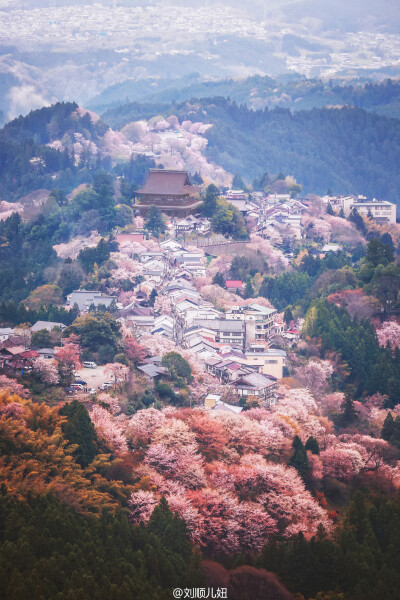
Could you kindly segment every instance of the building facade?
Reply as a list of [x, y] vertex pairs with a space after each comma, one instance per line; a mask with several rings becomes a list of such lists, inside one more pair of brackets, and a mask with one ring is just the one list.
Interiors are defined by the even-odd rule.
[[136, 192], [139, 202], [135, 207], [139, 210], [141, 214], [146, 214], [152, 205], [156, 206], [161, 211], [172, 217], [185, 218], [197, 210], [202, 202], [200, 196], [200, 188], [191, 184], [187, 172], [185, 171], [157, 169], [151, 169], [148, 177], [143, 187]]
[[343, 198], [343, 210], [346, 217], [348, 217], [353, 209], [356, 209], [361, 215], [365, 216], [372, 215], [373, 219], [380, 223], [389, 223], [393, 224], [396, 223], [396, 205], [387, 201], [379, 201], [375, 199], [368, 201], [364, 196], [359, 196], [355, 198], [351, 197]]

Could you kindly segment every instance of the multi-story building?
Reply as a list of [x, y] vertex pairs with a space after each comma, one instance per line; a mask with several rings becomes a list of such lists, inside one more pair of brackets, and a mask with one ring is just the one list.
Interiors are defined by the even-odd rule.
[[340, 203], [346, 217], [348, 217], [353, 209], [355, 209], [364, 216], [372, 215], [372, 218], [379, 223], [396, 223], [396, 205], [387, 201], [379, 201], [374, 198], [373, 200], [369, 201], [363, 196], [356, 197], [348, 197], [342, 198]]
[[277, 312], [275, 308], [268, 308], [256, 303], [252, 303], [241, 307], [237, 306], [233, 307], [226, 313], [226, 319], [233, 321], [244, 321], [246, 325], [246, 341], [258, 341], [265, 340], [273, 334], [274, 316]]
[[265, 348], [264, 346], [254, 344], [245, 352], [246, 362], [249, 366], [257, 366], [262, 374], [272, 376], [280, 380], [283, 376], [286, 365], [286, 359], [287, 355], [285, 351], [280, 349]]
[[244, 321], [237, 320], [239, 321], [224, 319], [212, 319], [208, 320], [200, 319], [194, 319], [193, 324], [205, 327], [216, 332], [216, 342], [223, 344], [228, 344], [234, 347], [244, 347], [246, 338], [246, 326]]
[[270, 406], [276, 402], [276, 398], [277, 382], [275, 378], [269, 377], [259, 373], [250, 373], [252, 374], [245, 375], [239, 378], [233, 385], [235, 392], [239, 397], [245, 398], [249, 396], [256, 397], [259, 401], [261, 406]]

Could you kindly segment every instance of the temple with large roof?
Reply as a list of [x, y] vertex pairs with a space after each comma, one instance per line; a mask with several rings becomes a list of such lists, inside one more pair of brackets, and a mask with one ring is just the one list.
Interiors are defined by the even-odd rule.
[[145, 214], [149, 209], [153, 205], [157, 206], [160, 210], [170, 216], [174, 217], [183, 218], [196, 211], [201, 204], [200, 191], [200, 187], [191, 184], [188, 175], [186, 171], [161, 169], [151, 169], [145, 184], [136, 193], [140, 202], [134, 207], [139, 210], [141, 214]]

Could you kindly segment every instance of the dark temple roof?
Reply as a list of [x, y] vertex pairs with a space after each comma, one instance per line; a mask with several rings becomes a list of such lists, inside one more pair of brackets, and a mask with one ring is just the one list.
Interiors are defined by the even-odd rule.
[[190, 194], [190, 195], [198, 193], [201, 189], [199, 187], [191, 185], [186, 171], [170, 170], [165, 170], [151, 169], [148, 177], [143, 187], [136, 192], [139, 194], [170, 195], [177, 195], [175, 196]]

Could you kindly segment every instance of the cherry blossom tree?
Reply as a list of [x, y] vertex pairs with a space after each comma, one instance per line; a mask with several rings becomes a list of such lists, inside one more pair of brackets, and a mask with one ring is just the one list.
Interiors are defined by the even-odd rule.
[[302, 224], [305, 232], [308, 237], [317, 241], [322, 241], [326, 243], [331, 239], [332, 231], [332, 227], [330, 223], [324, 219], [316, 218], [308, 214], [305, 214], [302, 219]]
[[321, 410], [323, 414], [331, 418], [334, 414], [339, 414], [344, 400], [344, 393], [336, 392], [331, 394], [325, 395], [320, 404]]
[[368, 319], [379, 310], [379, 304], [378, 300], [365, 294], [360, 288], [356, 290], [345, 290], [329, 295], [327, 299], [331, 302], [336, 304], [346, 309], [352, 319], [356, 316], [359, 319]]
[[55, 385], [59, 383], [60, 377], [58, 372], [57, 363], [55, 360], [51, 360], [39, 357], [33, 360], [33, 365], [34, 369], [38, 372], [43, 383], [50, 385]]
[[288, 269], [290, 265], [289, 261], [279, 249], [274, 248], [269, 241], [254, 233], [250, 235], [250, 243], [247, 244], [247, 247], [252, 249], [266, 257], [268, 268], [272, 271], [278, 274]]
[[112, 277], [114, 282], [120, 283], [127, 280], [133, 282], [142, 273], [143, 269], [143, 265], [138, 261], [128, 257], [123, 254], [119, 253], [112, 253], [111, 258], [112, 262], [116, 264], [117, 268], [112, 272]]
[[207, 269], [207, 275], [212, 278], [219, 272], [223, 274], [223, 275], [227, 275], [230, 269], [232, 259], [226, 255], [222, 254], [216, 258], [212, 259]]
[[327, 379], [332, 375], [333, 369], [332, 365], [330, 365], [328, 361], [323, 361], [309, 360], [306, 365], [300, 366], [294, 370], [294, 376], [304, 387], [311, 390], [316, 398], [321, 398], [329, 385]]
[[127, 454], [128, 448], [122, 425], [115, 417], [111, 415], [109, 411], [95, 404], [90, 412], [90, 416], [97, 434], [99, 438], [104, 440], [111, 450], [117, 454]]
[[141, 337], [141, 344], [147, 349], [150, 356], [162, 356], [167, 353], [172, 351], [176, 351], [180, 352], [180, 349], [177, 348], [173, 341], [161, 335], [157, 334], [152, 335], [150, 334], [146, 334]]
[[170, 315], [172, 310], [172, 304], [171, 300], [168, 296], [162, 295], [158, 295], [155, 300], [154, 306], [154, 310], [162, 315]]
[[144, 226], [144, 221], [143, 217], [139, 216], [138, 216], [133, 219], [133, 221], [134, 227], [137, 229], [142, 230]]
[[344, 244], [347, 246], [354, 247], [360, 244], [366, 245], [363, 237], [351, 221], [335, 216], [326, 214], [322, 218], [331, 226], [331, 239], [340, 244]]
[[0, 416], [7, 418], [15, 419], [20, 421], [24, 421], [23, 416], [24, 411], [24, 407], [21, 403], [17, 402], [7, 402], [9, 403], [0, 405]]
[[73, 238], [67, 243], [63, 243], [53, 246], [54, 249], [59, 257], [63, 259], [69, 258], [76, 259], [80, 251], [81, 250], [88, 247], [93, 247], [97, 245], [101, 238], [98, 231], [92, 231], [90, 236], [80, 236]]
[[116, 385], [122, 383], [126, 381], [129, 373], [129, 367], [117, 362], [112, 363], [107, 363], [104, 367], [104, 372], [110, 375]]
[[392, 348], [400, 347], [400, 324], [395, 321], [386, 321], [377, 330], [377, 335], [380, 346], [385, 346], [388, 342]]
[[97, 401], [100, 405], [104, 405], [113, 415], [118, 415], [121, 411], [121, 407], [117, 399], [106, 392], [103, 392], [97, 395]]
[[141, 362], [145, 359], [147, 355], [147, 351], [146, 347], [142, 345], [138, 342], [136, 338], [131, 336], [129, 337], [125, 337], [123, 343], [125, 352], [127, 356], [132, 362], [136, 364]]
[[55, 358], [59, 364], [59, 366], [64, 375], [68, 377], [72, 377], [73, 371], [80, 368], [81, 366], [79, 355], [79, 346], [75, 343], [71, 342], [67, 342], [61, 347], [55, 349]]
[[128, 502], [128, 504], [130, 511], [130, 519], [134, 524], [138, 524], [141, 522], [148, 522], [153, 511], [158, 502], [156, 496], [151, 491], [139, 490], [132, 493]]
[[20, 384], [14, 379], [10, 378], [5, 375], [0, 375], [0, 390], [9, 390], [10, 394], [15, 394], [23, 398], [28, 398], [29, 394], [28, 390], [21, 384]]
[[151, 441], [153, 434], [157, 429], [162, 427], [166, 419], [165, 413], [153, 408], [142, 410], [140, 410], [132, 416], [126, 428], [126, 434], [128, 442], [132, 448], [139, 449], [149, 445]]
[[353, 448], [339, 447], [332, 447], [321, 452], [320, 458], [322, 462], [324, 476], [333, 477], [345, 481], [350, 481], [355, 475], [359, 473], [364, 464], [363, 458], [359, 451]]
[[175, 481], [182, 483], [186, 488], [197, 488], [202, 487], [205, 483], [205, 476], [203, 470], [203, 459], [197, 452], [197, 448], [195, 444], [190, 444], [179, 447], [169, 446], [164, 443], [155, 443], [151, 445], [146, 453], [145, 462], [154, 468], [165, 477], [171, 478]]

